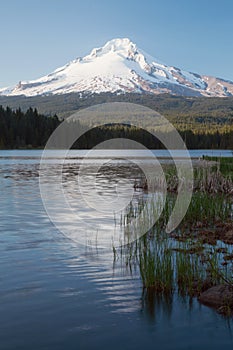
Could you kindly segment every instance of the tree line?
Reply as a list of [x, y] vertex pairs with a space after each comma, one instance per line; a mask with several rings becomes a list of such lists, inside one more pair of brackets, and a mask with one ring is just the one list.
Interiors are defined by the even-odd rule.
[[60, 123], [58, 118], [55, 114], [53, 117], [47, 117], [38, 113], [37, 109], [30, 108], [24, 113], [20, 108], [13, 110], [8, 107], [4, 108], [0, 106], [0, 149], [29, 148], [39, 148], [44, 147], [48, 138], [55, 129]]
[[[4, 108], [0, 105], [0, 149], [43, 148], [52, 133], [61, 122], [56, 115], [49, 117], [38, 113], [37, 109], [30, 108], [24, 113], [20, 108], [13, 110], [8, 107]], [[73, 144], [72, 148], [85, 149], [90, 149], [104, 141], [115, 138], [128, 138], [134, 140], [148, 148], [153, 149], [159, 149], [163, 148], [162, 143], [148, 131], [128, 125], [114, 124], [99, 127], [95, 127], [86, 133]], [[202, 131], [189, 130], [187, 125], [186, 128], [180, 128], [179, 132], [185, 143], [188, 149], [233, 149], [233, 126], [229, 126], [222, 132], [215, 130], [214, 132], [206, 129]], [[70, 128], [76, 129], [71, 124], [76, 122], [71, 122]], [[167, 135], [167, 137], [172, 137], [172, 133]], [[79, 123], [78, 128], [83, 128]]]

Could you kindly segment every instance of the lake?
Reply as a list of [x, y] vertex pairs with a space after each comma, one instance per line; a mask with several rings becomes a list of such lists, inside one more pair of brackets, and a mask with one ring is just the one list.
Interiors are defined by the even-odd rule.
[[[196, 299], [182, 298], [175, 293], [173, 298], [168, 300], [163, 298], [146, 296], [142, 288], [142, 283], [138, 274], [129, 270], [121, 259], [114, 259], [112, 251], [107, 249], [99, 249], [92, 245], [80, 244], [61, 233], [50, 220], [44, 208], [40, 193], [38, 172], [42, 151], [10, 151], [0, 151], [0, 186], [1, 190], [0, 223], [0, 348], [5, 350], [10, 349], [25, 350], [50, 349], [54, 350], [67, 349], [139, 349], [143, 348], [174, 349], [233, 349], [233, 321], [221, 316], [211, 309], [198, 303]], [[85, 229], [84, 223], [89, 222], [95, 227], [95, 220], [102, 220], [106, 232], [116, 226], [120, 231], [120, 225], [115, 224], [116, 219], [109, 216], [103, 211], [102, 216], [96, 218], [92, 210], [77, 204], [75, 176], [78, 165], [85, 151], [71, 151], [65, 165], [65, 182], [68, 188], [69, 199], [84, 220], [80, 225], [80, 231]], [[114, 194], [116, 182], [120, 182], [125, 189], [137, 178], [141, 177], [140, 170], [133, 164], [126, 161], [119, 160], [106, 165], [105, 169], [99, 176], [97, 191], [110, 198]], [[233, 156], [231, 151], [194, 150], [190, 152], [192, 158], [199, 158], [203, 154], [216, 156]], [[61, 153], [52, 151], [48, 161], [48, 167], [53, 171]], [[140, 155], [131, 150], [127, 158], [143, 157], [143, 150]], [[158, 157], [165, 158], [169, 155], [164, 151], [154, 151]], [[137, 202], [144, 194], [139, 190], [134, 197]], [[96, 160], [106, 157], [106, 153], [96, 153]], [[119, 159], [123, 158], [125, 154], [119, 153]], [[123, 190], [120, 194], [124, 200], [125, 194]], [[92, 175], [90, 166], [87, 177]], [[177, 157], [183, 157], [178, 151]], [[61, 206], [61, 218], [64, 213]], [[124, 182], [127, 177], [130, 181]]]

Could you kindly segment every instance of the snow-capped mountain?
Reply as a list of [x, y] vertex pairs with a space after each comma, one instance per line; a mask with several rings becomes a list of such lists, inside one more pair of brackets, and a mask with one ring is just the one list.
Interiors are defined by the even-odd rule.
[[16, 86], [0, 89], [0, 95], [22, 95], [29, 96], [55, 94], [62, 94], [74, 92], [85, 93], [94, 93], [109, 92], [113, 93], [136, 92], [140, 93], [142, 92], [158, 94], [161, 93], [169, 93], [178, 95], [193, 96], [233, 96], [233, 82], [209, 76], [203, 76], [193, 73], [184, 71], [178, 68], [164, 64], [147, 54], [133, 43], [127, 38], [121, 39], [114, 39], [106, 43], [103, 47], [93, 49], [90, 54], [82, 58], [77, 58], [66, 65], [39, 79], [30, 81], [21, 81]]

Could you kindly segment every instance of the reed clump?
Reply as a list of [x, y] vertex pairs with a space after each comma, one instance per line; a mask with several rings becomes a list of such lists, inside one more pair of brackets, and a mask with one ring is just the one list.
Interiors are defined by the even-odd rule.
[[[203, 192], [216, 194], [217, 193], [227, 194], [229, 195], [233, 194], [233, 163], [232, 158], [228, 158], [224, 159], [220, 158], [219, 159], [215, 158], [205, 157], [204, 159], [194, 164], [194, 176], [193, 191], [195, 192], [199, 191]], [[157, 190], [166, 188], [167, 191], [171, 193], [177, 193], [179, 185], [179, 179], [176, 172], [176, 167], [171, 164], [164, 164], [163, 167], [164, 177], [158, 176], [151, 174], [147, 180], [143, 177], [135, 181], [134, 188], [137, 189], [141, 189], [147, 191], [149, 187], [155, 191]]]
[[169, 245], [168, 239], [151, 240], [151, 239], [145, 236], [140, 241], [138, 248], [138, 261], [140, 273], [142, 280], [144, 288], [148, 289], [152, 289], [157, 292], [162, 293], [168, 294], [173, 292], [174, 288], [174, 278], [173, 280], [174, 269], [173, 256], [172, 251]]
[[[153, 190], [158, 192], [166, 184], [168, 192], [165, 203], [152, 196], [150, 201], [147, 184], [143, 183], [142, 187], [135, 187], [136, 190], [141, 189], [142, 195], [137, 202], [131, 202], [125, 213], [121, 218], [121, 225], [125, 232], [126, 237], [139, 237], [141, 232], [145, 232], [145, 228], [160, 213], [158, 219], [148, 233], [132, 243], [128, 244], [120, 252], [130, 270], [140, 272], [143, 288], [148, 293], [156, 293], [160, 295], [171, 295], [175, 292], [183, 296], [199, 296], [214, 286], [224, 285], [233, 288], [233, 225], [232, 221], [233, 215], [233, 179], [231, 175], [233, 160], [222, 161], [219, 163], [214, 160], [204, 160], [205, 164], [194, 168], [194, 191], [190, 205], [182, 222], [173, 234], [166, 234], [165, 229], [175, 204], [178, 181], [174, 168], [170, 166], [165, 167], [166, 181], [156, 179]], [[129, 224], [143, 212], [144, 213], [137, 225]], [[229, 307], [233, 310], [233, 306], [224, 305], [228, 311]], [[159, 213], [162, 205], [164, 209]]]

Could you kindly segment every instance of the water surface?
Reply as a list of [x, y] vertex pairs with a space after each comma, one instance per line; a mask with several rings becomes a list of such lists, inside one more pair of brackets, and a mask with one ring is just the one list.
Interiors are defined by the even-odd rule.
[[[38, 173], [41, 151], [0, 151], [0, 158], [0, 272], [0, 348], [5, 350], [10, 349], [53, 349], [139, 349], [143, 348], [174, 349], [232, 349], [233, 343], [232, 329], [233, 323], [219, 315], [215, 311], [200, 304], [195, 300], [181, 299], [176, 295], [170, 300], [147, 295], [143, 292], [141, 282], [137, 273], [131, 274], [119, 258], [114, 261], [112, 251], [85, 247], [74, 242], [61, 234], [49, 220], [42, 203], [39, 190]], [[124, 175], [129, 178], [135, 178], [135, 168], [124, 166], [119, 168], [114, 165], [109, 164], [108, 178], [103, 172], [103, 179], [98, 182], [98, 190], [111, 193], [113, 180]], [[68, 184], [72, 182], [78, 159], [69, 159], [66, 165]], [[106, 220], [105, 225], [110, 229], [114, 223]], [[52, 167], [56, 162], [56, 156], [48, 162]]]

